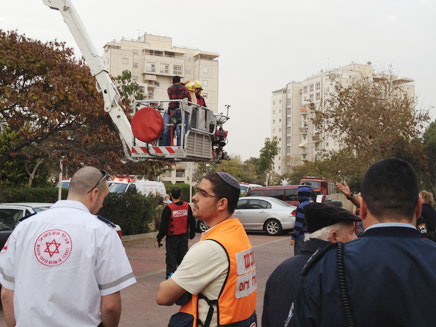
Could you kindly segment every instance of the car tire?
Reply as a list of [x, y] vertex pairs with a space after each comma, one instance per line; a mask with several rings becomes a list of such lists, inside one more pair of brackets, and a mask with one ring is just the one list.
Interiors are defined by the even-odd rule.
[[278, 220], [274, 219], [269, 219], [265, 222], [264, 229], [267, 234], [273, 236], [278, 235], [282, 233], [282, 228], [281, 224]]
[[198, 232], [204, 232], [209, 229], [209, 226], [203, 221], [199, 220], [197, 224], [197, 228]]

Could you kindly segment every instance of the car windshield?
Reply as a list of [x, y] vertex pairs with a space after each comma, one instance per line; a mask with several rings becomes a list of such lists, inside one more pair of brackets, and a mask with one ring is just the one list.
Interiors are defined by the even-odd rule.
[[269, 201], [271, 201], [273, 203], [279, 204], [279, 205], [287, 207], [296, 207], [284, 201], [274, 198], [270, 198]]
[[311, 181], [305, 180], [300, 184], [305, 185], [307, 185], [312, 187], [314, 189], [318, 189], [320, 186], [320, 182], [318, 181]]
[[248, 190], [248, 186], [244, 185], [240, 185], [240, 191], [244, 193], [246, 193]]
[[38, 213], [39, 212], [44, 211], [50, 208], [50, 206], [45, 206], [47, 207], [34, 207], [33, 210]]
[[112, 183], [109, 187], [109, 192], [112, 193], [124, 193], [128, 185], [129, 184], [119, 183]]

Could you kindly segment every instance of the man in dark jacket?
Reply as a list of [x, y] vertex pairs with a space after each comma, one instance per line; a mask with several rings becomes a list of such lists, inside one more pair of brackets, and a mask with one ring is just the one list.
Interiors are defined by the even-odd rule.
[[315, 252], [331, 243], [351, 241], [356, 238], [354, 231], [354, 222], [360, 220], [357, 216], [346, 210], [338, 207], [320, 203], [312, 203], [305, 206], [304, 211], [309, 240], [304, 243], [301, 254], [287, 259], [275, 269], [269, 278], [266, 285], [262, 318], [262, 327], [281, 327], [286, 326], [289, 322], [289, 314], [291, 306], [295, 299], [297, 287], [299, 284], [303, 267], [309, 259]]
[[181, 192], [180, 188], [176, 187], [170, 193], [172, 202], [165, 207], [162, 213], [162, 219], [157, 237], [157, 243], [160, 248], [162, 246], [161, 241], [166, 235], [166, 279], [175, 271], [182, 261], [188, 250], [188, 233], [191, 240], [195, 237], [195, 219], [192, 214], [192, 211], [188, 203], [181, 200]]
[[354, 326], [364, 327], [385, 326], [407, 327], [412, 326], [434, 326], [434, 309], [433, 300], [436, 293], [436, 244], [429, 240], [422, 240], [415, 226], [417, 218], [421, 213], [422, 198], [418, 196], [418, 181], [415, 171], [409, 163], [399, 159], [385, 159], [374, 164], [368, 169], [362, 182], [362, 195], [360, 199], [361, 217], [365, 230], [361, 238], [338, 247], [338, 243], [330, 245], [328, 250], [323, 251], [309, 262], [304, 269], [295, 304], [294, 326], [333, 326], [337, 327]]
[[304, 207], [309, 204], [313, 195], [313, 190], [311, 186], [305, 185], [299, 185], [298, 188], [298, 198], [299, 204], [296, 211], [296, 218], [295, 227], [292, 233], [292, 237], [290, 241], [290, 245], [294, 247], [294, 256], [300, 254], [304, 243], [304, 235], [307, 230], [304, 219]]

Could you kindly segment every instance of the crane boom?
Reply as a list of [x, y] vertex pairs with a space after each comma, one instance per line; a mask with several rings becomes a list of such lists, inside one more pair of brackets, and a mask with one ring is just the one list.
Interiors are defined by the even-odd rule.
[[118, 102], [120, 98], [120, 94], [112, 81], [108, 72], [104, 67], [103, 59], [98, 55], [95, 47], [88, 35], [84, 26], [78, 14], [70, 0], [43, 0], [43, 3], [52, 9], [57, 10], [62, 14], [64, 20], [75, 40], [90, 69], [91, 73], [96, 79], [98, 86], [102, 93], [104, 98], [104, 110], [109, 113], [120, 134], [121, 139], [125, 142], [128, 148], [132, 148], [134, 138], [129, 120], [120, 106]]

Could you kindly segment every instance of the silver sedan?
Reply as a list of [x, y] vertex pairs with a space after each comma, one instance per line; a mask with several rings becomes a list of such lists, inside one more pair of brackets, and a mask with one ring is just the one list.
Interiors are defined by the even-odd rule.
[[237, 217], [241, 222], [246, 230], [260, 231], [264, 230], [270, 235], [276, 235], [281, 234], [283, 230], [289, 230], [295, 228], [295, 216], [297, 207], [275, 198], [259, 196], [248, 197], [240, 198], [234, 213], [234, 217]]

